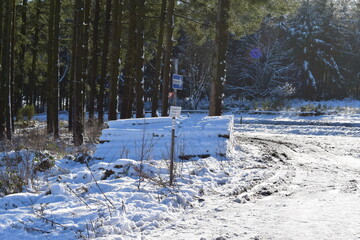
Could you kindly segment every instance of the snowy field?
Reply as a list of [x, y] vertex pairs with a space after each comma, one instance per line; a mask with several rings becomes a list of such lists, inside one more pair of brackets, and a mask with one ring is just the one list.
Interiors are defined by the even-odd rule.
[[[169, 160], [143, 160], [141, 164], [135, 159], [94, 160], [75, 162], [72, 156], [57, 160], [55, 168], [40, 176], [40, 180], [28, 187], [22, 193], [10, 195], [0, 198], [0, 239], [182, 239], [218, 239], [360, 239], [360, 117], [353, 107], [352, 114], [335, 114], [312, 117], [300, 117], [295, 114], [281, 113], [274, 115], [263, 115], [243, 114], [235, 116], [233, 155], [228, 158], [212, 156], [176, 162], [176, 181], [173, 187], [167, 186]], [[204, 142], [207, 136], [196, 135]], [[203, 117], [195, 114], [194, 119]]]

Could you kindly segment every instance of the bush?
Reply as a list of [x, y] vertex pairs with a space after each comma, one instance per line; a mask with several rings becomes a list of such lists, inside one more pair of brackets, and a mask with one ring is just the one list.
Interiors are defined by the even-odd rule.
[[0, 193], [6, 195], [21, 192], [23, 187], [26, 183], [26, 180], [19, 175], [16, 171], [4, 171], [6, 172], [1, 172], [0, 177]]
[[55, 158], [50, 154], [46, 152], [37, 151], [31, 150], [22, 150], [20, 151], [12, 152], [4, 156], [0, 160], [0, 196], [5, 195], [21, 192], [24, 186], [30, 183], [32, 184], [37, 177], [37, 172], [43, 172], [47, 171], [52, 168], [55, 164]]
[[27, 106], [23, 107], [23, 116], [26, 117], [27, 121], [33, 120], [31, 119], [34, 117], [35, 111], [35, 107], [32, 105], [25, 105]]
[[23, 108], [19, 108], [21, 109], [18, 109], [18, 111], [16, 115], [17, 122], [18, 121], [23, 121], [24, 120], [23, 115]]
[[291, 107], [290, 103], [283, 98], [279, 98], [274, 97], [270, 98], [265, 98], [258, 101], [253, 102], [253, 106], [254, 110], [267, 111], [279, 111], [285, 109], [287, 109]]
[[23, 121], [25, 116], [27, 121], [31, 121], [34, 116], [35, 112], [35, 107], [32, 105], [26, 105], [18, 110], [17, 115], [17, 120], [19, 121]]

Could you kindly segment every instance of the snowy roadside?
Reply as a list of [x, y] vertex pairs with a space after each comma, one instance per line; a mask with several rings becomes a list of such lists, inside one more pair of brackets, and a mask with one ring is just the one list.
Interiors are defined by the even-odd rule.
[[[187, 161], [179, 161], [176, 165], [177, 176], [175, 186], [170, 188], [164, 184], [168, 179], [168, 160], [149, 160], [141, 162], [129, 159], [119, 159], [107, 162], [91, 160], [86, 164], [83, 158], [76, 161], [71, 157], [57, 160], [55, 168], [43, 175], [36, 185], [32, 186], [36, 191], [29, 191], [0, 198], [0, 236], [4, 239], [150, 239], [356, 239], [360, 237], [358, 216], [360, 216], [359, 191], [359, 165], [360, 151], [356, 132], [348, 137], [336, 136], [337, 126], [328, 126], [329, 134], [323, 136], [317, 125], [305, 126], [301, 134], [288, 134], [287, 130], [297, 133], [297, 125], [263, 125], [261, 132], [253, 130], [259, 124], [251, 123], [236, 126], [237, 134], [234, 157], [230, 159], [216, 159], [212, 157]], [[280, 116], [273, 116], [273, 121], [277, 121]], [[356, 128], [348, 128], [349, 133]]]
[[[0, 236], [6, 239], [59, 239], [90, 238], [119, 239], [137, 238], [167, 222], [176, 219], [178, 213], [192, 206], [203, 195], [218, 185], [224, 185], [234, 177], [238, 176], [238, 169], [229, 167], [229, 160], [209, 158], [178, 161], [176, 165], [176, 181], [174, 187], [168, 187], [168, 160], [149, 160], [115, 159], [109, 158], [101, 160], [83, 157], [75, 159], [72, 155], [55, 161], [55, 167], [48, 171], [39, 174], [39, 178], [21, 193], [8, 195], [0, 199]], [[196, 135], [197, 138], [203, 138], [206, 145], [219, 143], [210, 141], [214, 137], [219, 138], [218, 130], [223, 127], [218, 127], [212, 132], [215, 123], [210, 119], [199, 122], [199, 128], [203, 130], [201, 135]], [[31, 152], [24, 150], [20, 157], [15, 153], [4, 154], [0, 167], [5, 168], [6, 163], [22, 157], [29, 160], [34, 157]], [[141, 137], [143, 127], [139, 125], [139, 130], [137, 134]], [[213, 147], [212, 151], [216, 153], [217, 148]]]
[[[313, 131], [319, 126], [307, 126], [301, 134], [290, 134], [283, 129], [299, 127], [297, 126], [280, 126], [276, 127], [264, 126], [261, 131], [248, 131], [257, 125], [245, 124], [236, 126], [239, 142], [243, 157], [253, 158], [246, 148], [274, 159], [278, 159], [284, 165], [274, 164], [282, 167], [272, 169], [278, 179], [269, 178], [248, 191], [231, 197], [220, 194], [210, 195], [205, 198], [201, 207], [186, 210], [184, 214], [178, 220], [156, 230], [145, 239], [218, 239], [300, 239], [360, 239], [360, 156], [359, 139], [356, 135], [344, 136], [338, 136], [335, 131], [336, 126], [325, 135], [320, 131]], [[266, 191], [260, 195], [253, 192], [265, 185]]]
[[211, 157], [195, 161], [186, 161], [177, 163], [177, 181], [174, 188], [164, 187], [168, 177], [167, 162], [163, 161], [144, 161], [142, 167], [142, 177], [138, 177], [140, 166], [138, 161], [130, 160], [117, 160], [110, 163], [104, 163], [96, 161], [90, 161], [90, 170], [86, 165], [67, 159], [57, 161], [56, 168], [42, 180], [46, 183], [41, 189], [41, 193], [23, 193], [6, 196], [0, 199], [0, 235], [7, 239], [64, 239], [85, 238], [108, 239], [131, 239], [146, 235], [160, 226], [175, 220], [187, 209], [200, 206], [204, 200], [203, 196], [212, 195], [220, 191], [225, 195], [230, 196], [235, 195], [254, 186], [259, 182], [274, 175], [266, 163], [241, 161], [218, 160]]

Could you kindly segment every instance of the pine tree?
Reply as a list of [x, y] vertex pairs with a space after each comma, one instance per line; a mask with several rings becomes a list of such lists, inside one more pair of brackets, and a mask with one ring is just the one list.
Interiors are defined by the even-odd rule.
[[215, 44], [214, 63], [214, 68], [213, 77], [211, 83], [210, 101], [209, 114], [211, 116], [217, 116], [221, 115], [222, 110], [223, 90], [226, 77], [225, 71], [226, 63], [226, 53], [228, 37], [229, 33], [228, 32], [229, 10], [230, 6], [230, 0], [218, 0], [217, 10], [216, 31]]
[[175, 1], [173, 0], [169, 0], [166, 12], [166, 19], [165, 32], [166, 36], [165, 41], [164, 67], [162, 91], [162, 116], [168, 116], [168, 97], [170, 84], [171, 72], [170, 70], [172, 52], [173, 42], [172, 42], [174, 26], [174, 13]]
[[119, 79], [120, 57], [120, 50], [122, 27], [122, 20], [123, 2], [119, 0], [113, 0], [112, 19], [112, 35], [111, 40], [110, 63], [110, 87], [109, 94], [110, 92], [109, 107], [109, 120], [116, 120], [117, 118], [118, 101]]
[[99, 28], [100, 12], [101, 8], [100, 4], [100, 0], [95, 0], [94, 12], [93, 25], [92, 43], [92, 47], [91, 70], [90, 68], [91, 72], [89, 79], [90, 80], [89, 87], [90, 85], [89, 102], [88, 104], [89, 108], [89, 120], [90, 124], [93, 124], [94, 119], [95, 107], [96, 87], [96, 83], [98, 72], [99, 42]]
[[339, 96], [339, 90], [344, 80], [338, 64], [336, 60], [341, 47], [337, 45], [337, 41], [331, 40], [336, 37], [338, 41], [341, 35], [338, 31], [337, 24], [334, 18], [334, 11], [328, 1], [323, 1], [317, 0], [313, 2], [305, 1], [301, 7], [297, 16], [290, 29], [291, 38], [294, 51], [295, 57], [301, 69], [298, 74], [299, 79], [303, 80], [300, 84], [300, 90], [304, 93], [303, 97], [310, 99], [321, 99]]
[[121, 119], [126, 119], [132, 117], [132, 109], [134, 94], [135, 77], [136, 77], [135, 67], [136, 37], [136, 15], [137, 1], [128, 0], [129, 8], [129, 25], [128, 30], [127, 49], [125, 63], [124, 72], [125, 78], [124, 80], [123, 91], [121, 109]]
[[14, 104], [13, 105], [13, 112], [15, 115], [22, 106], [22, 103], [23, 97], [25, 90], [25, 86], [24, 86], [26, 79], [27, 72], [25, 69], [25, 60], [27, 48], [26, 46], [27, 30], [27, 20], [28, 2], [27, 0], [23, 0], [22, 2], [21, 11], [21, 25], [20, 29], [21, 37], [20, 47], [20, 51], [18, 55], [18, 63], [19, 67], [18, 68], [19, 70], [17, 74], [16, 74], [14, 86], [13, 97]]
[[156, 54], [155, 59], [155, 71], [154, 80], [152, 86], [152, 117], [156, 117], [157, 115], [158, 104], [159, 98], [160, 85], [161, 75], [161, 67], [163, 51], [164, 28], [165, 24], [166, 10], [166, 0], [162, 0], [160, 13], [159, 26], [159, 32], [157, 42]]
[[[38, 83], [38, 70], [37, 72], [38, 67], [37, 65], [38, 55], [39, 51], [38, 50], [40, 39], [39, 40], [40, 30], [40, 25], [39, 20], [40, 22], [41, 8], [40, 10], [41, 4], [41, 0], [36, 0], [34, 3], [35, 15], [33, 18], [34, 22], [32, 23], [33, 25], [33, 35], [31, 43], [31, 59], [30, 72], [28, 78], [28, 87], [27, 85], [28, 91], [28, 99], [27, 103], [35, 106], [36, 102], [36, 86]], [[31, 20], [31, 15], [30, 18]]]
[[136, 31], [136, 48], [135, 52], [136, 56], [134, 66], [135, 66], [136, 80], [135, 88], [136, 102], [136, 118], [144, 118], [144, 71], [143, 73], [144, 65], [144, 35], [145, 13], [145, 0], [138, 0], [137, 7], [137, 17], [136, 24], [137, 22]]
[[84, 9], [84, 0], [75, 0], [75, 22], [74, 20], [75, 27], [75, 51], [73, 54], [75, 55], [74, 72], [74, 81], [73, 85], [74, 89], [73, 94], [73, 141], [75, 146], [79, 146], [83, 143], [84, 123], [83, 95], [83, 83], [84, 85], [83, 72], [84, 50], [84, 20], [85, 16]]
[[59, 34], [60, 8], [60, 0], [51, 0], [49, 9], [50, 11], [49, 15], [48, 30], [48, 70], [47, 74], [49, 86], [47, 96], [47, 129], [48, 133], [53, 133], [54, 137], [57, 138], [59, 137], [59, 122], [58, 118], [59, 112], [59, 107], [58, 103], [59, 101], [58, 74], [59, 68], [58, 70], [59, 38]]
[[104, 121], [104, 106], [105, 90], [106, 76], [108, 64], [108, 58], [109, 44], [110, 34], [111, 20], [111, 16], [112, 0], [106, 0], [105, 21], [104, 25], [103, 38], [102, 52], [101, 61], [101, 71], [99, 83], [100, 86], [98, 98], [98, 103], [97, 107], [98, 113], [98, 125], [102, 125]]
[[0, 140], [4, 140], [6, 136], [6, 138], [11, 140], [11, 110], [11, 78], [10, 74], [11, 50], [11, 39], [10, 37], [11, 33], [13, 10], [13, 0], [7, 0], [3, 2], [4, 16], [2, 36], [1, 64], [0, 87], [0, 112], [4, 113], [6, 114], [0, 114]]
[[14, 94], [16, 90], [15, 81], [15, 50], [16, 40], [15, 36], [16, 24], [16, 0], [14, 0], [10, 3], [12, 4], [11, 13], [12, 13], [11, 18], [11, 24], [10, 51], [10, 78], [8, 82], [7, 81], [8, 86], [7, 87], [9, 90], [9, 104], [7, 104], [6, 109], [6, 116], [7, 120], [6, 125], [8, 131], [6, 132], [7, 134], [7, 140], [11, 140], [14, 129], [15, 124], [14, 123], [13, 113], [14, 107]]
[[49, 10], [48, 31], [48, 54], [47, 59], [48, 57], [47, 75], [48, 79], [47, 100], [47, 131], [48, 133], [52, 133], [54, 129], [53, 123], [54, 108], [53, 110], [54, 105], [53, 101], [54, 101], [53, 95], [54, 81], [53, 76], [54, 78], [53, 54], [54, 56], [54, 24], [55, 8], [55, 4], [54, 0], [50, 0]]

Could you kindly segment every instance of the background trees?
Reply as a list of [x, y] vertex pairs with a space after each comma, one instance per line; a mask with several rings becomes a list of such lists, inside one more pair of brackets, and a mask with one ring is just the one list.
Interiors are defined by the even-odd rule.
[[[294, 92], [293, 96], [303, 98], [316, 100], [349, 97], [357, 97], [359, 81], [354, 74], [359, 62], [356, 58], [358, 52], [353, 48], [356, 31], [353, 24], [356, 20], [356, 2], [351, 0], [340, 2], [313, 0], [300, 1], [300, 7], [290, 15], [277, 17], [276, 15], [268, 16], [262, 20], [262, 27], [254, 34], [247, 35], [239, 40], [232, 40], [228, 49], [230, 54], [229, 63], [229, 77], [228, 94], [234, 94], [247, 98], [268, 97], [272, 95], [278, 84], [290, 84]], [[262, 56], [258, 59], [253, 59], [250, 53], [255, 48], [259, 49]], [[277, 72], [270, 73], [277, 68]]]
[[[184, 89], [179, 93], [180, 105], [192, 108], [210, 108], [210, 115], [220, 115], [223, 97], [250, 98], [266, 97], [281, 93], [280, 88], [285, 85], [296, 92], [292, 96], [313, 99], [322, 99], [358, 96], [360, 88], [359, 14], [360, 4], [354, 0], [331, 1], [317, 0], [290, 1], [282, 0], [248, 0], [240, 1], [196, 0], [176, 1], [154, 0], [75, 0], [41, 0], [2, 0], [0, 4], [0, 54], [1, 60], [0, 77], [0, 139], [11, 138], [13, 123], [18, 109], [25, 105], [34, 105], [37, 112], [48, 112], [48, 133], [58, 136], [58, 111], [65, 110], [69, 115], [69, 127], [74, 133], [74, 142], [81, 145], [85, 122], [85, 112], [89, 112], [89, 118], [101, 125], [107, 118], [116, 119], [120, 111], [120, 118], [143, 117], [146, 110], [150, 110], [153, 117], [160, 109], [163, 116], [167, 115], [169, 104], [168, 94], [171, 90], [171, 75], [174, 70], [171, 58], [177, 58], [179, 62], [179, 72], [185, 78]], [[251, 55], [254, 50], [260, 55], [255, 58]]]

